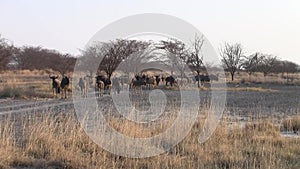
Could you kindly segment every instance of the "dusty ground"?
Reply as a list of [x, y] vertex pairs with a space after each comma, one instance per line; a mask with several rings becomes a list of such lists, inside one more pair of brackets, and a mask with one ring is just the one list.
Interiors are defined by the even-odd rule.
[[[273, 114], [288, 115], [292, 115], [299, 112], [300, 102], [300, 86], [282, 85], [273, 85], [263, 84], [257, 85], [254, 84], [250, 85], [241, 85], [237, 88], [255, 88], [259, 87], [263, 89], [272, 89], [272, 92], [264, 91], [246, 91], [248, 90], [227, 91], [227, 104], [226, 106], [229, 113], [237, 115], [250, 115], [254, 113], [260, 113], [261, 116]], [[47, 109], [47, 108], [63, 106], [72, 104], [72, 98], [66, 99], [50, 98], [28, 99], [20, 99], [2, 98], [0, 101], [0, 114], [7, 112], [19, 112], [32, 110]], [[180, 102], [180, 91], [173, 91], [167, 90], [163, 92], [165, 92], [168, 100], [172, 100], [177, 99], [178, 102]], [[205, 102], [210, 99], [210, 91], [200, 91], [201, 103]], [[148, 102], [149, 91], [144, 91], [144, 97], [142, 100], [140, 95], [136, 101], [141, 102]], [[134, 97], [130, 98], [134, 101]], [[112, 99], [104, 99], [108, 101]], [[255, 111], [260, 109], [260, 112]], [[231, 87], [229, 84], [228, 86], [230, 89]], [[109, 96], [106, 95], [105, 98]]]

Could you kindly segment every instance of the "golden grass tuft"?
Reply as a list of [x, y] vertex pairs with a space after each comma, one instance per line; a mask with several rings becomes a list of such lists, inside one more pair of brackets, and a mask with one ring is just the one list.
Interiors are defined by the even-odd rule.
[[294, 116], [290, 117], [287, 119], [283, 119], [281, 123], [281, 130], [284, 131], [289, 131], [296, 132], [294, 133], [300, 132], [300, 116], [298, 115], [299, 116]]

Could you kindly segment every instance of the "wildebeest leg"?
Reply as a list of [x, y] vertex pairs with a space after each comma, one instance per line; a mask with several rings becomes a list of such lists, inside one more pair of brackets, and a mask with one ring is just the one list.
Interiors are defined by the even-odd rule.
[[84, 97], [87, 97], [88, 93], [88, 89], [89, 88], [85, 87], [84, 92]]
[[60, 89], [62, 90], [61, 93], [61, 99], [65, 98], [64, 97], [64, 89]]
[[99, 88], [99, 97], [102, 97], [104, 93], [104, 87], [103, 89], [101, 85]]
[[201, 80], [201, 87], [204, 87], [204, 80]]
[[67, 99], [67, 88], [65, 88], [64, 91], [65, 99]]

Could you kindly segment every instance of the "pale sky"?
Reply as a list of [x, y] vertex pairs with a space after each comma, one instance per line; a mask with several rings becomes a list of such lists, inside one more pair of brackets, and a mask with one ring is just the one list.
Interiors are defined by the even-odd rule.
[[127, 16], [143, 13], [159, 13], [171, 15], [182, 19], [192, 24], [200, 30], [207, 38], [217, 51], [225, 41], [231, 43], [238, 42], [242, 44], [249, 55], [255, 52], [261, 52], [276, 55], [282, 59], [296, 62], [300, 65], [300, 0], [251, 0], [247, 1], [239, 0], [208, 0], [204, 1], [200, 0], [189, 1], [179, 0], [152, 0], [148, 1], [136, 0], [93, 0], [95, 1], [87, 0], [48, 0], [0, 0], [0, 33], [3, 37], [13, 41], [16, 46], [29, 45], [35, 45], [57, 50], [75, 55], [79, 54], [79, 48], [82, 49], [91, 37], [99, 30], [110, 23]]

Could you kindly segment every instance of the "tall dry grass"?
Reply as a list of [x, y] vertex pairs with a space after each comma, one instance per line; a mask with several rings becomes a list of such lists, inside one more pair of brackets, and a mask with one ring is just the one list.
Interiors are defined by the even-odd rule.
[[58, 73], [51, 70], [15, 70], [9, 71], [9, 70], [0, 73], [0, 98], [8, 98], [6, 97], [15, 98], [48, 98], [53, 97], [52, 94], [52, 83], [50, 78], [49, 80], [49, 74], [54, 74], [52, 73], [58, 74]]
[[[198, 139], [203, 123], [203, 119], [199, 118], [189, 134], [186, 138], [168, 152], [154, 157], [142, 159], [134, 159], [122, 157], [107, 152], [91, 141], [81, 128], [73, 112], [63, 113], [40, 112], [42, 113], [30, 114], [19, 116], [10, 115], [1, 117], [0, 130], [0, 168], [75, 168], [134, 168], [138, 169], [143, 168], [218, 168], [226, 169], [233, 168], [239, 169], [241, 168], [250, 169], [256, 168], [297, 169], [300, 167], [300, 139], [284, 138], [280, 136], [280, 127], [276, 126], [270, 121], [266, 120], [258, 123], [248, 123], [243, 129], [238, 125], [235, 127], [229, 127], [226, 121], [221, 122], [215, 132], [209, 140], [202, 144], [198, 144]], [[108, 121], [121, 132], [140, 137], [152, 135], [145, 126], [133, 124], [125, 120], [121, 120], [117, 118], [111, 117]]]
[[232, 82], [231, 81], [230, 73], [226, 72], [226, 81], [230, 83], [248, 83], [261, 84], [267, 83], [270, 84], [274, 84], [287, 85], [285, 84], [292, 85], [300, 85], [300, 74], [298, 73], [291, 74], [282, 76], [282, 74], [280, 73], [271, 73], [266, 76], [262, 75], [264, 74], [260, 72], [255, 72], [251, 75], [250, 75], [245, 72], [237, 72], [235, 75], [235, 80]]

